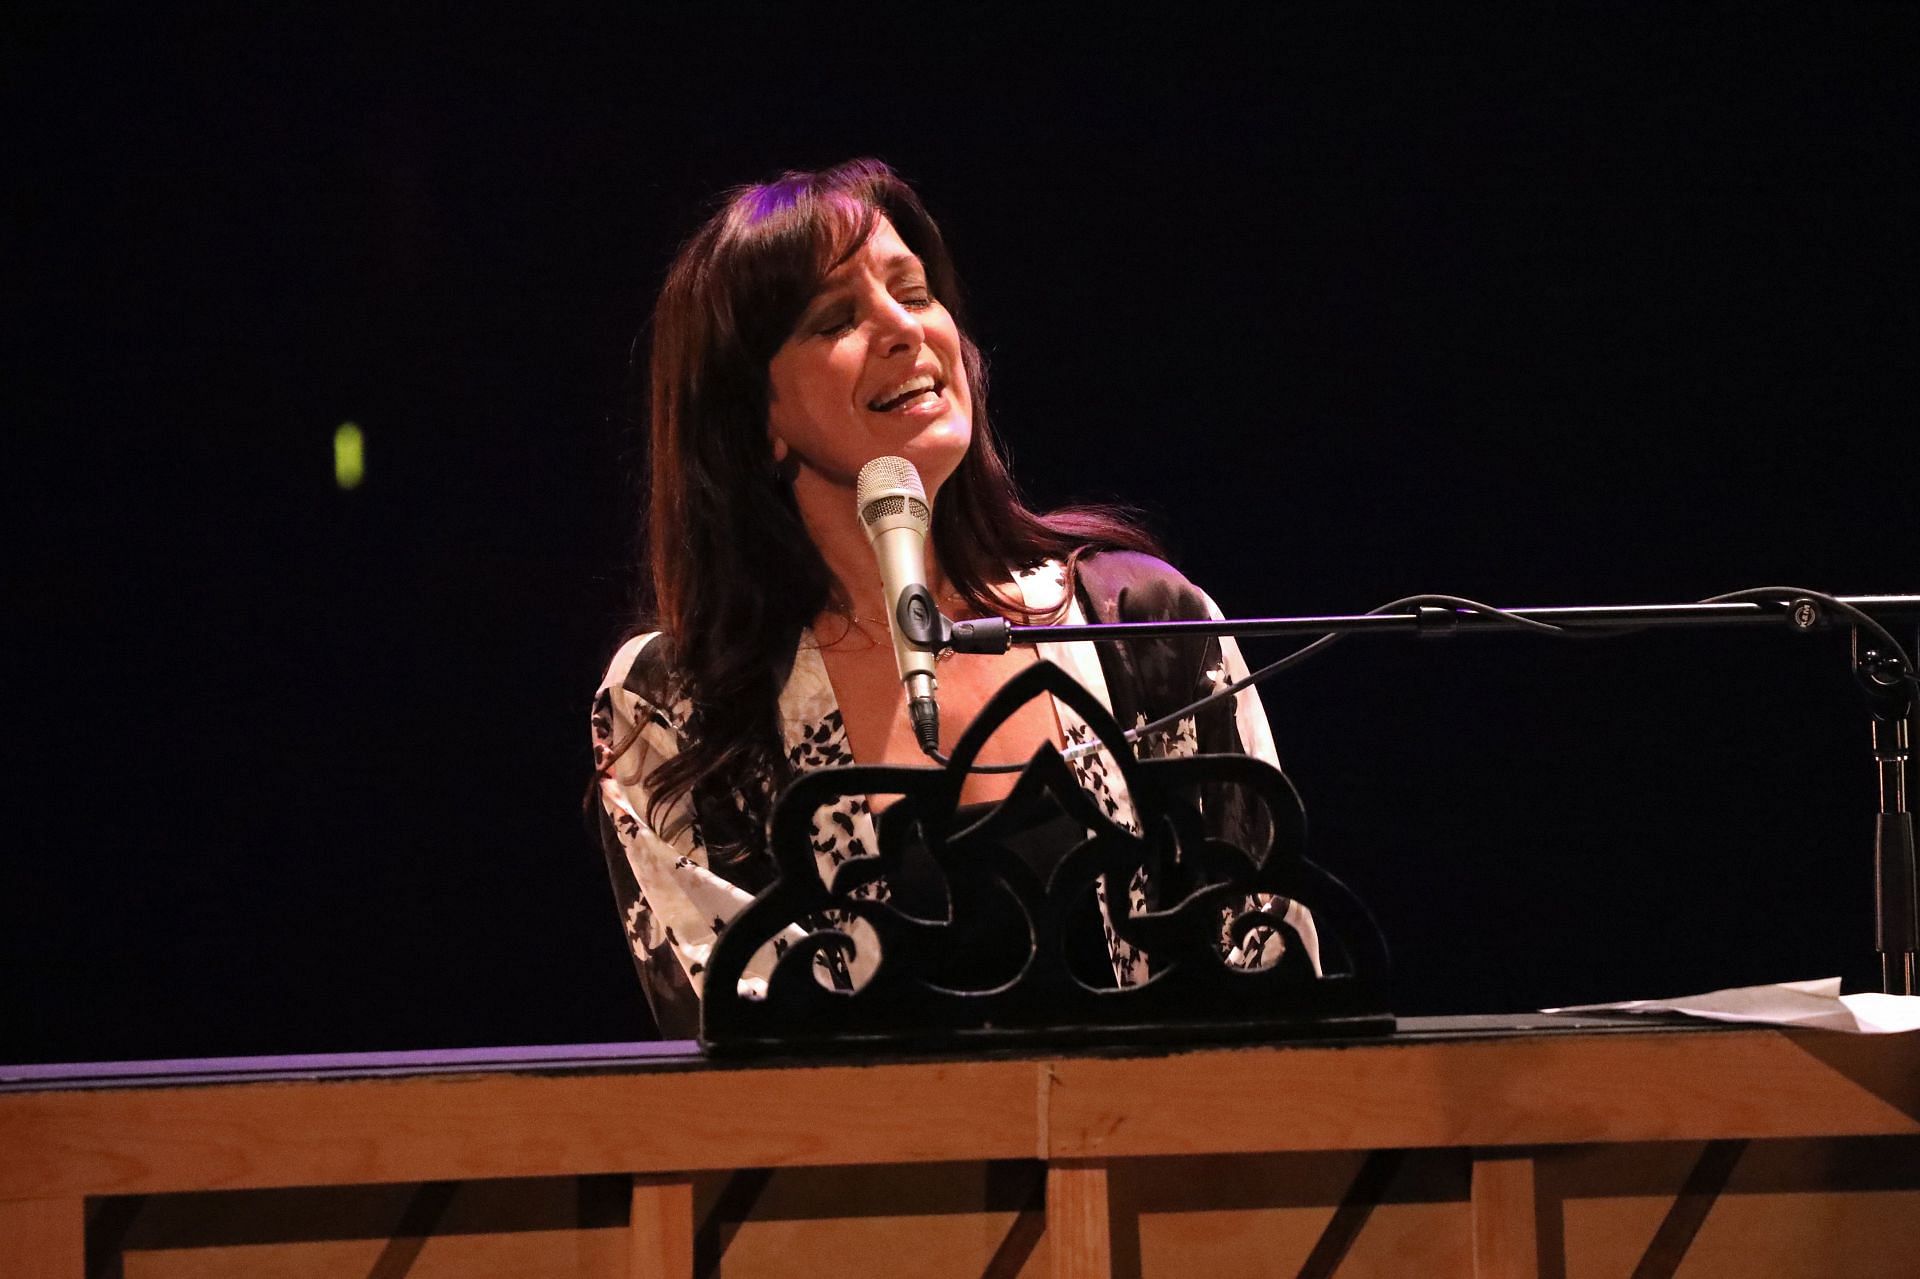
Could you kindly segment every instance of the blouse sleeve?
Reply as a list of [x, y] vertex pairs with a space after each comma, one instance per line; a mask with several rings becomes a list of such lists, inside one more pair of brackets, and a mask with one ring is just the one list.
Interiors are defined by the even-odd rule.
[[752, 897], [709, 869], [705, 845], [688, 796], [681, 796], [655, 813], [648, 781], [659, 765], [680, 751], [687, 708], [670, 694], [652, 633], [631, 639], [617, 652], [595, 696], [591, 719], [599, 799], [601, 839], [618, 910], [641, 983], [663, 1037], [684, 1038], [696, 1035], [703, 974], [718, 933]]

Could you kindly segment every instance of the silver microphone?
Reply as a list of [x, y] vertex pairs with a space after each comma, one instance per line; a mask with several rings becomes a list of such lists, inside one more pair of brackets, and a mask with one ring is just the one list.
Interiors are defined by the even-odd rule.
[[930, 531], [930, 508], [917, 468], [901, 457], [890, 456], [873, 459], [859, 471], [856, 483], [856, 510], [878, 562], [897, 667], [907, 691], [909, 715], [921, 748], [931, 755], [938, 751], [939, 735], [934, 651], [914, 645], [910, 636], [935, 644], [942, 638], [942, 621], [925, 581], [925, 543]]

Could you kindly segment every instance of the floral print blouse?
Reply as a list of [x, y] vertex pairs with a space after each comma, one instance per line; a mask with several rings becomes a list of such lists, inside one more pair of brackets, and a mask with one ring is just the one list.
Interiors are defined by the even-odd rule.
[[[705, 964], [721, 931], [763, 884], [737, 870], [725, 875], [708, 864], [708, 827], [762, 827], [771, 814], [754, 812], [744, 796], [688, 795], [649, 821], [648, 773], [678, 750], [687, 727], [688, 705], [676, 695], [658, 632], [631, 637], [615, 654], [594, 699], [591, 721], [596, 764], [639, 735], [599, 777], [602, 840], [624, 930], [661, 1034], [675, 1038], [695, 1035]], [[1231, 638], [1153, 645], [1039, 644], [1036, 657], [1054, 663], [1093, 694], [1125, 728], [1146, 723], [1247, 672]], [[1221, 616], [1212, 600], [1158, 559], [1112, 551], [1080, 560], [1079, 586], [1061, 621], [1075, 625], [1089, 620], [1082, 596], [1094, 603], [1094, 620], [1147, 620], [1171, 616]], [[810, 631], [803, 632], [778, 704], [787, 759], [798, 771], [853, 763], [840, 710], [818, 647]], [[1257, 693], [1252, 688], [1136, 748], [1144, 757], [1231, 750], [1279, 763]], [[1054, 706], [1077, 781], [1118, 825], [1138, 830], [1123, 777], [1104, 750], [1074, 754], [1070, 748], [1096, 739], [1074, 709], [1056, 700]], [[873, 817], [864, 797], [847, 797], [815, 814], [813, 847], [823, 878], [844, 861], [877, 851]], [[1051, 561], [1014, 575], [1028, 610], [1051, 614], [1067, 590], [1062, 564]], [[1229, 963], [1260, 967], [1276, 959], [1283, 941], [1268, 927], [1255, 928], [1235, 947], [1226, 937], [1231, 911], [1223, 918], [1222, 946]], [[1104, 931], [1116, 985], [1136, 985], [1148, 977], [1148, 959], [1105, 923]], [[821, 979], [858, 986], [870, 970], [876, 947], [860, 944], [864, 922], [840, 918], [820, 922], [848, 929], [856, 944], [850, 962], [823, 951], [845, 970]], [[760, 995], [781, 950], [802, 932], [797, 927], [753, 957], [741, 986], [743, 995]], [[1309, 911], [1289, 901], [1284, 914], [1318, 968], [1318, 941]], [[1149, 885], [1137, 874], [1130, 891], [1135, 911], [1148, 909]], [[884, 898], [884, 880], [860, 891]]]

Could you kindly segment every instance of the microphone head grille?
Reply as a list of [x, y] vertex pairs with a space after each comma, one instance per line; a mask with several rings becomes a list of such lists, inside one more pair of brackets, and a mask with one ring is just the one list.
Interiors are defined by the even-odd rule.
[[916, 468], [905, 459], [895, 456], [883, 456], [869, 461], [858, 473], [856, 484], [856, 501], [863, 506], [882, 490], [903, 490], [924, 500], [925, 490]]
[[888, 456], [869, 461], [858, 474], [856, 484], [856, 507], [860, 520], [872, 536], [875, 522], [890, 516], [906, 515], [923, 529], [931, 522], [923, 485], [915, 467], [903, 458]]

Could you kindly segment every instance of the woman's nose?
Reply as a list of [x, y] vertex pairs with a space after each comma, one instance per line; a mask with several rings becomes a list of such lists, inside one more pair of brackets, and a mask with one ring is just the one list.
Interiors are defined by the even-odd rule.
[[912, 311], [893, 298], [888, 297], [877, 313], [876, 336], [875, 345], [879, 354], [890, 355], [905, 350], [915, 350], [924, 343], [924, 333], [919, 317]]

